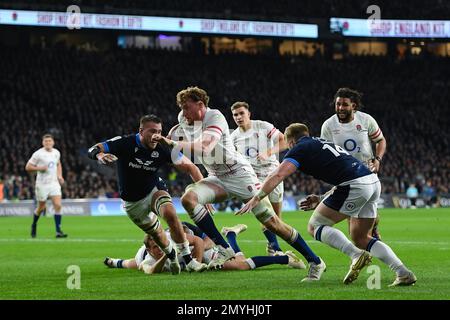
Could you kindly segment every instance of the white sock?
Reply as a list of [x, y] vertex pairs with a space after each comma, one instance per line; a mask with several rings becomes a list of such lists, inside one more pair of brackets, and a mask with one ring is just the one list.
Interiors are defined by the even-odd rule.
[[191, 253], [191, 251], [189, 246], [189, 242], [187, 241], [183, 243], [177, 243], [176, 246], [178, 251], [181, 256], [190, 255]]
[[[173, 248], [172, 240], [171, 242], [169, 239], [169, 245], [167, 247], [163, 248], [161, 248], [162, 251], [167, 255], [168, 255], [172, 252]], [[176, 259], [176, 255], [175, 253], [175, 257]]]
[[404, 266], [402, 262], [388, 245], [378, 240], [374, 242], [370, 250], [371, 255], [379, 259], [387, 265], [398, 275], [401, 276], [408, 274], [409, 270]]
[[317, 231], [319, 231], [319, 227], [315, 231], [315, 239], [327, 244], [332, 247], [339, 250], [350, 257], [352, 260], [356, 258], [361, 254], [362, 250], [356, 247], [344, 234], [344, 233], [337, 229], [329, 226], [323, 226], [320, 234], [318, 239], [317, 235]]
[[256, 267], [256, 266], [254, 262], [251, 258], [247, 258], [249, 259], [246, 259], [247, 264], [249, 265], [252, 270], [257, 268]]

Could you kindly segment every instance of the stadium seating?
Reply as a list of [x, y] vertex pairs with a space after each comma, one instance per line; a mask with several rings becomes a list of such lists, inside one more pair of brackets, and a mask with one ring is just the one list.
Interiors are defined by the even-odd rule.
[[[356, 56], [337, 61], [322, 57], [274, 56], [234, 54], [202, 55], [174, 51], [130, 49], [112, 49], [105, 52], [88, 51], [56, 46], [52, 47], [1, 47], [0, 69], [3, 73], [0, 82], [0, 98], [2, 102], [0, 125], [3, 133], [0, 137], [0, 177], [3, 181], [6, 199], [28, 199], [33, 197], [32, 183], [24, 168], [33, 151], [39, 148], [42, 134], [49, 131], [56, 136], [56, 147], [61, 151], [66, 185], [63, 192], [65, 198], [92, 197], [117, 197], [117, 186], [114, 177], [99, 174], [85, 158], [86, 149], [96, 142], [121, 134], [136, 132], [140, 115], [147, 113], [157, 113], [163, 120], [165, 134], [175, 122], [178, 111], [175, 101], [177, 91], [191, 85], [197, 85], [207, 90], [211, 98], [211, 107], [222, 109], [227, 117], [231, 128], [235, 128], [229, 108], [235, 100], [249, 101], [254, 119], [268, 120], [282, 130], [291, 122], [303, 122], [309, 125], [313, 135], [319, 135], [322, 122], [334, 113], [331, 100], [338, 87], [347, 86], [363, 91], [364, 110], [374, 116], [381, 127], [388, 143], [387, 153], [383, 160], [381, 174], [384, 193], [404, 192], [410, 182], [424, 185], [429, 178], [440, 193], [447, 193], [449, 184], [449, 137], [444, 132], [449, 127], [448, 106], [450, 95], [448, 75], [442, 70], [449, 70], [450, 60], [441, 58], [407, 58], [401, 61], [388, 57]], [[285, 189], [292, 194], [320, 192], [327, 188], [314, 179], [298, 175], [287, 180]], [[180, 196], [184, 182], [179, 179], [170, 181], [172, 194]]]

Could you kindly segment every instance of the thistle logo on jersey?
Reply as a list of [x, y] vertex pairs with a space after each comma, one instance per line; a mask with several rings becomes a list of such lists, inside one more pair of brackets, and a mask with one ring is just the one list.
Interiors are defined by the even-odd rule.
[[158, 151], [154, 151], [151, 153], [151, 157], [154, 158], [160, 157], [159, 156], [159, 152]]
[[352, 210], [356, 207], [355, 203], [351, 202], [349, 202], [345, 204], [345, 208], [348, 210]]
[[361, 129], [361, 125], [357, 124], [359, 125], [356, 125], [356, 129], [359, 131], [361, 131], [362, 127]]

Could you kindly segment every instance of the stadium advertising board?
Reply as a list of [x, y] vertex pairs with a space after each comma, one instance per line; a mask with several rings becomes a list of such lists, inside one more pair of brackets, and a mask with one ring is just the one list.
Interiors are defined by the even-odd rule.
[[92, 216], [113, 216], [126, 215], [126, 213], [123, 207], [123, 203], [121, 200], [115, 199], [109, 199], [105, 200], [94, 200], [90, 201], [90, 212]]
[[410, 38], [450, 38], [450, 20], [394, 20], [372, 19], [362, 19], [340, 18], [334, 17], [330, 19], [330, 30], [336, 33], [340, 33], [345, 36], [366, 37], [387, 37]]
[[[107, 199], [103, 200], [95, 199], [62, 199], [62, 214], [70, 216], [79, 215], [104, 216], [125, 216], [126, 214], [123, 208], [123, 201], [119, 199]], [[21, 200], [23, 201], [6, 202], [0, 203], [0, 216], [31, 216], [36, 208], [36, 203], [32, 200]], [[404, 195], [382, 195], [378, 202], [378, 208], [407, 208], [411, 206], [411, 201]], [[291, 211], [300, 210], [297, 204], [299, 200], [305, 199], [305, 196], [286, 196], [283, 201], [283, 211]], [[441, 207], [450, 207], [450, 194], [438, 196], [438, 205]], [[182, 214], [186, 213], [179, 197], [172, 198], [177, 213]], [[426, 202], [424, 198], [420, 197], [416, 201], [416, 208], [426, 207]], [[48, 200], [47, 207], [47, 215], [52, 216], [54, 212], [52, 204]], [[229, 213], [233, 212], [228, 205], [226, 208], [219, 210]]]
[[[36, 208], [36, 203], [32, 200], [23, 200], [19, 201], [0, 203], [0, 216], [31, 216]], [[89, 204], [87, 201], [83, 199], [81, 200], [63, 199], [61, 213], [64, 215], [72, 216], [77, 215], [90, 215]], [[49, 200], [47, 203], [47, 215], [53, 215], [54, 211], [53, 206]]]
[[45, 27], [69, 27], [73, 29], [105, 29], [151, 31], [183, 33], [219, 34], [230, 35], [243, 35], [300, 38], [318, 38], [318, 26], [314, 24], [306, 24], [260, 21], [223, 20], [215, 19], [187, 18], [125, 15], [82, 13], [12, 10], [0, 10], [0, 24]]

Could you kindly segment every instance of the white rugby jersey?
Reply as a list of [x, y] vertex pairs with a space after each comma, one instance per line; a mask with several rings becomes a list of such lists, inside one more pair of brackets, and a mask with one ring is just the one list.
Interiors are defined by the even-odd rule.
[[374, 156], [372, 146], [372, 142], [379, 142], [383, 137], [382, 132], [374, 118], [368, 114], [357, 110], [354, 114], [354, 119], [348, 123], [340, 123], [337, 115], [336, 114], [327, 119], [323, 124], [321, 130], [321, 138], [331, 141], [335, 144], [341, 146], [353, 156], [367, 165]]
[[44, 147], [43, 147], [33, 153], [33, 154], [29, 161], [32, 165], [39, 166], [44, 166], [48, 168], [45, 172], [37, 172], [36, 184], [49, 184], [54, 182], [58, 183], [57, 174], [57, 166], [60, 160], [60, 152], [54, 148], [50, 151], [46, 151]]
[[241, 154], [237, 152], [233, 144], [230, 136], [228, 123], [223, 115], [219, 110], [207, 108], [203, 121], [194, 123], [194, 125], [188, 125], [184, 117], [179, 117], [180, 125], [172, 134], [172, 139], [177, 140], [181, 138], [186, 141], [193, 141], [199, 139], [205, 133], [217, 137], [219, 140], [215, 147], [210, 154], [198, 154], [194, 155], [194, 160], [202, 164], [210, 175], [218, 176], [235, 173], [238, 169], [245, 168], [251, 171], [253, 170], [249, 162]]
[[232, 132], [231, 137], [234, 145], [239, 153], [243, 155], [251, 164], [258, 178], [267, 176], [280, 165], [276, 155], [272, 154], [267, 160], [258, 160], [257, 158], [258, 154], [263, 153], [274, 147], [278, 140], [279, 130], [274, 127], [271, 123], [265, 121], [255, 120], [251, 120], [251, 128], [245, 132], [239, 127]]

